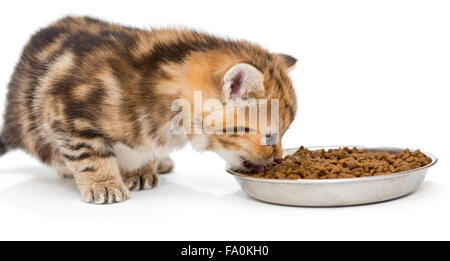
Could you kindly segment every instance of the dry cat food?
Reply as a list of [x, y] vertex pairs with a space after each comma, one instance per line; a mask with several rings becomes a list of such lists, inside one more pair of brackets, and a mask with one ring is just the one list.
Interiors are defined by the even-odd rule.
[[413, 152], [407, 149], [403, 151], [396, 152], [380, 151], [369, 151], [366, 149], [348, 148], [344, 148], [324, 150], [309, 150], [301, 146], [295, 153], [287, 156], [281, 160], [268, 165], [263, 172], [257, 173], [239, 172], [254, 177], [273, 179], [325, 179], [348, 178], [364, 177], [382, 175], [409, 170], [421, 167], [430, 163], [431, 159], [427, 158], [419, 149]]

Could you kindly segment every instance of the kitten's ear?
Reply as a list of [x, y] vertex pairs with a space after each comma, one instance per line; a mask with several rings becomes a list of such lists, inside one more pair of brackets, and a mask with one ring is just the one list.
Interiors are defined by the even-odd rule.
[[279, 54], [281, 53], [275, 55], [282, 61], [285, 66], [287, 70], [288, 71], [292, 70], [295, 66], [297, 62], [297, 59], [294, 57], [290, 55], [284, 54]]
[[235, 65], [228, 70], [225, 74], [223, 81], [223, 86], [222, 86], [225, 99], [245, 99], [249, 98], [251, 94], [264, 95], [264, 84], [263, 86], [264, 76], [260, 71], [254, 67], [248, 64], [241, 63]]

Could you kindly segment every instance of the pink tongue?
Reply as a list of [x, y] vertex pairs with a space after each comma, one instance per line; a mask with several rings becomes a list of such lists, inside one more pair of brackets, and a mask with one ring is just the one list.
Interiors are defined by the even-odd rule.
[[256, 165], [255, 167], [257, 172], [260, 173], [260, 172], [264, 172], [264, 166], [262, 165]]

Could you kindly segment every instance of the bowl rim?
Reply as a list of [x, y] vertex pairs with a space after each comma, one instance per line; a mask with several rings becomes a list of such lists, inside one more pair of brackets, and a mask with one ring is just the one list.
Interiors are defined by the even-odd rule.
[[[432, 154], [421, 150], [427, 157], [431, 158], [432, 161], [428, 164], [419, 168], [409, 170], [405, 171], [382, 175], [376, 176], [367, 177], [349, 178], [325, 179], [272, 179], [251, 177], [243, 174], [238, 173], [231, 169], [229, 165], [226, 166], [226, 172], [238, 178], [256, 181], [260, 182], [273, 183], [287, 183], [302, 184], [306, 183], [317, 184], [342, 183], [360, 182], [369, 181], [373, 181], [396, 178], [409, 175], [412, 173], [429, 168], [436, 164], [439, 159]], [[359, 145], [335, 145], [331, 146], [309, 146], [304, 148], [316, 150], [323, 149], [330, 149], [341, 148], [345, 147], [362, 149], [375, 150], [401, 151], [407, 149], [407, 148], [397, 147], [374, 147]], [[292, 151], [294, 152], [300, 148], [291, 148], [283, 149], [283, 153]], [[410, 150], [412, 151], [417, 149], [408, 148]]]

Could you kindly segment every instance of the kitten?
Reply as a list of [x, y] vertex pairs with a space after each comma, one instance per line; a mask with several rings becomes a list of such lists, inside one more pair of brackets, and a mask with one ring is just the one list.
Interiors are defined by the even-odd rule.
[[[62, 177], [74, 177], [84, 202], [103, 204], [124, 201], [130, 197], [130, 190], [150, 189], [158, 183], [158, 173], [170, 172], [174, 165], [168, 154], [190, 142], [195, 149], [215, 151], [233, 166], [241, 168], [255, 168], [260, 171], [262, 166], [275, 158], [281, 157], [281, 138], [296, 115], [296, 95], [286, 72], [295, 65], [296, 59], [287, 55], [271, 53], [249, 42], [224, 39], [193, 31], [176, 29], [141, 30], [108, 23], [88, 17], [66, 17], [37, 32], [25, 47], [8, 87], [7, 104], [0, 140], [0, 154], [19, 147], [55, 169]], [[177, 134], [172, 131], [171, 121], [179, 112], [170, 109], [174, 100], [181, 99], [193, 102], [194, 91], [201, 91], [203, 98], [246, 100], [252, 98], [279, 99], [279, 133], [266, 134], [258, 130], [254, 133], [234, 134], [197, 134], [193, 133]], [[271, 139], [277, 135], [275, 143], [261, 145], [261, 138]], [[223, 128], [243, 128], [248, 131], [248, 126], [235, 126], [231, 124]]]

